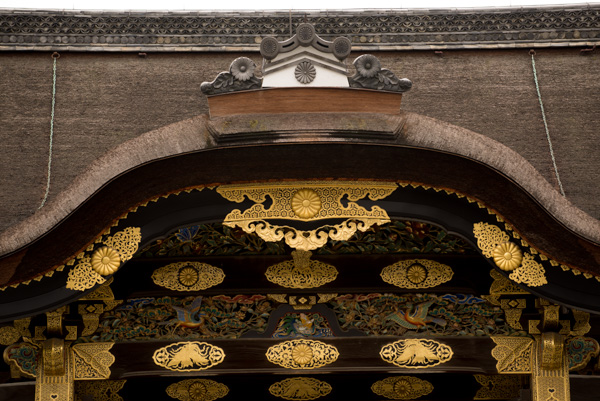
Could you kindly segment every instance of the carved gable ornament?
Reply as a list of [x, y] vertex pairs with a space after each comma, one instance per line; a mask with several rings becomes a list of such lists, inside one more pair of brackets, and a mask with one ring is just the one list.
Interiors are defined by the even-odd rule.
[[[297, 26], [296, 35], [282, 43], [273, 37], [266, 37], [261, 41], [260, 52], [263, 58], [261, 69], [251, 58], [239, 57], [232, 62], [228, 71], [222, 72], [211, 82], [204, 82], [201, 86], [202, 92], [208, 96], [212, 117], [227, 114], [239, 114], [285, 112], [320, 112], [324, 111], [341, 112], [386, 112], [386, 109], [377, 109], [377, 105], [391, 102], [394, 115], [399, 110], [401, 94], [411, 88], [412, 82], [405, 78], [399, 78], [391, 71], [382, 67], [380, 62], [375, 56], [367, 54], [360, 56], [353, 61], [353, 69], [346, 59], [352, 50], [351, 41], [345, 37], [339, 37], [331, 41], [318, 37], [312, 24], [304, 23]], [[229, 94], [260, 90], [263, 95], [222, 99], [216, 100], [213, 95]], [[311, 88], [330, 89], [326, 101], [318, 102], [316, 94], [294, 91]], [[383, 99], [364, 90], [357, 93], [355, 89], [365, 89], [397, 95]], [[223, 113], [223, 103], [238, 104], [234, 113]], [[364, 107], [368, 103], [372, 104], [371, 109]], [[285, 93], [274, 90], [285, 89]], [[322, 100], [323, 92], [317, 97]], [[354, 108], [347, 106], [358, 103]], [[294, 105], [289, 105], [291, 97]], [[257, 73], [261, 70], [261, 76]]]

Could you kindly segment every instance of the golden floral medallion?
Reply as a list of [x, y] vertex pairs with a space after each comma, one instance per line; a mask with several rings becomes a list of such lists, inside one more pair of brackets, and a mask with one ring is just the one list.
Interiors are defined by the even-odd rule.
[[171, 398], [183, 401], [213, 401], [219, 398], [225, 397], [229, 392], [229, 388], [225, 385], [216, 381], [207, 379], [188, 379], [170, 385], [167, 387], [166, 392]]
[[115, 273], [120, 266], [121, 262], [121, 258], [118, 252], [110, 247], [105, 246], [96, 250], [92, 255], [91, 260], [91, 264], [94, 271], [103, 276], [109, 275]]
[[449, 281], [453, 278], [453, 272], [451, 267], [432, 260], [422, 259], [413, 259], [400, 261], [384, 268], [380, 274], [383, 280], [388, 283], [401, 288], [408, 288], [413, 289], [434, 287]]
[[301, 189], [294, 194], [291, 201], [291, 205], [292, 209], [297, 216], [303, 219], [309, 219], [315, 216], [320, 210], [322, 206], [321, 200], [318, 194], [314, 190], [310, 189]]
[[318, 341], [306, 339], [295, 339], [274, 345], [269, 348], [266, 354], [267, 359], [272, 363], [291, 369], [314, 369], [335, 362], [339, 356], [339, 352], [334, 346]]
[[407, 276], [408, 280], [415, 284], [419, 284], [423, 282], [426, 278], [427, 276], [427, 272], [423, 266], [418, 264], [413, 264], [415, 265], [410, 266], [407, 271]]
[[521, 264], [523, 258], [523, 254], [518, 246], [511, 242], [504, 242], [495, 247], [492, 252], [492, 256], [496, 265], [502, 270], [507, 271], [512, 271], [518, 268]]
[[201, 262], [175, 262], [154, 271], [152, 275], [152, 279], [156, 285], [176, 291], [195, 291], [204, 290], [222, 283], [225, 277], [223, 270], [217, 267]]

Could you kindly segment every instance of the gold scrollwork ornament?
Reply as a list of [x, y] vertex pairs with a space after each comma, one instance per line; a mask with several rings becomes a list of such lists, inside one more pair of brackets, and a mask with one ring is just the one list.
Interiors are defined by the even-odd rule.
[[448, 345], [429, 339], [403, 339], [383, 346], [380, 352], [382, 360], [400, 367], [411, 368], [429, 368], [449, 361], [453, 355], [453, 351]]
[[11, 326], [5, 326], [0, 328], [0, 345], [6, 345], [4, 346], [10, 345], [17, 342], [21, 338], [21, 334], [15, 327]]
[[[255, 233], [265, 241], [276, 242], [284, 239], [289, 246], [295, 249], [309, 251], [322, 247], [330, 238], [338, 241], [347, 240], [358, 230], [365, 231], [375, 224], [383, 224], [390, 221], [386, 211], [375, 205], [368, 210], [355, 202], [368, 196], [372, 200], [382, 199], [390, 195], [397, 187], [396, 183], [362, 182], [305, 181], [305, 182], [252, 184], [248, 185], [226, 185], [218, 187], [217, 191], [226, 199], [236, 202], [242, 202], [246, 197], [256, 203], [245, 211], [235, 209], [225, 217], [224, 224], [231, 227], [237, 226], [248, 233]], [[288, 220], [311, 221], [325, 219], [345, 219], [344, 222], [334, 225], [325, 225], [310, 231], [304, 231], [290, 226], [273, 224], [272, 220]], [[268, 196], [274, 203], [266, 210], [264, 205]], [[345, 196], [349, 200], [345, 207], [341, 201]]]
[[196, 342], [181, 342], [168, 345], [155, 351], [153, 358], [155, 364], [164, 368], [175, 371], [186, 372], [205, 370], [223, 362], [225, 355], [223, 349], [208, 343], [194, 341]]
[[176, 291], [198, 291], [210, 288], [222, 283], [225, 277], [223, 270], [219, 268], [205, 263], [197, 262], [176, 262], [160, 268], [153, 272], [152, 277], [155, 284], [168, 289]]
[[332, 387], [326, 382], [308, 377], [297, 377], [293, 378], [289, 378], [279, 382], [275, 383], [269, 387], [269, 393], [276, 397], [278, 397], [286, 400], [297, 401], [313, 400], [327, 395], [332, 391]]
[[402, 400], [411, 400], [430, 394], [434, 388], [430, 382], [415, 377], [407, 376], [398, 376], [396, 377], [391, 377], [378, 381], [372, 385], [371, 390], [377, 395], [385, 397], [389, 399]]
[[318, 261], [310, 260], [312, 253], [308, 251], [301, 251], [297, 250], [292, 252], [293, 261], [285, 261], [268, 267], [265, 273], [266, 278], [271, 282], [287, 288], [307, 289], [319, 287], [336, 279], [338, 272], [334, 266]]
[[295, 339], [274, 345], [267, 350], [266, 355], [269, 362], [290, 369], [315, 369], [335, 362], [339, 356], [339, 352], [334, 346], [318, 341], [306, 339]]
[[401, 288], [413, 289], [430, 288], [452, 280], [453, 270], [448, 266], [435, 261], [423, 259], [416, 259], [414, 260], [405, 260], [397, 262], [384, 268], [381, 273], [383, 281]]
[[214, 380], [202, 379], [187, 379], [170, 385], [167, 387], [166, 392], [169, 397], [182, 401], [213, 401], [219, 398], [225, 397], [229, 393], [229, 388], [225, 385]]
[[115, 361], [115, 357], [109, 352], [114, 343], [82, 343], [73, 345], [74, 363], [75, 378], [79, 380], [96, 380], [109, 379], [111, 372], [110, 368]]

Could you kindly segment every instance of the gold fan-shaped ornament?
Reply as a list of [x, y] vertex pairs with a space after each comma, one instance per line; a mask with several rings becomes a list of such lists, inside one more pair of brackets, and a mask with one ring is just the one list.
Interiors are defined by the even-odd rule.
[[94, 252], [91, 258], [91, 264], [94, 271], [103, 276], [109, 275], [115, 273], [119, 269], [121, 262], [121, 258], [119, 253], [115, 250], [109, 247], [104, 246], [98, 249]]
[[292, 209], [297, 216], [303, 219], [308, 219], [314, 217], [320, 210], [322, 206], [321, 200], [319, 196], [314, 190], [310, 189], [301, 189], [296, 192], [293, 196], [291, 200], [291, 205]]
[[518, 268], [521, 264], [523, 258], [523, 254], [518, 246], [511, 242], [505, 242], [500, 244], [493, 250], [492, 255], [495, 263], [501, 270], [508, 271], [512, 271]]

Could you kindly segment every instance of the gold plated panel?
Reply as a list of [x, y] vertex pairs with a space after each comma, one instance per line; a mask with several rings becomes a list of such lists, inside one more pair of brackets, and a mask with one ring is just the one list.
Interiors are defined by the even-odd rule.
[[177, 262], [161, 267], [153, 272], [152, 277], [155, 284], [168, 289], [176, 291], [196, 291], [205, 290], [222, 283], [225, 277], [223, 270], [219, 268], [205, 263], [197, 262]]
[[[364, 231], [375, 224], [383, 224], [390, 221], [386, 211], [378, 206], [373, 206], [370, 211], [355, 202], [366, 197], [373, 201], [388, 197], [397, 187], [396, 183], [362, 182], [307, 181], [307, 182], [264, 183], [259, 185], [226, 185], [218, 187], [217, 191], [226, 199], [240, 203], [247, 197], [256, 204], [244, 211], [235, 209], [225, 217], [224, 224], [233, 227], [238, 226], [248, 233], [254, 232], [266, 241], [276, 242], [284, 239], [289, 246], [295, 249], [309, 251], [323, 246], [329, 238], [336, 240], [347, 240], [358, 230]], [[272, 224], [274, 220], [316, 221], [326, 219], [346, 219], [343, 223], [332, 225], [325, 225], [313, 230], [305, 231], [285, 225]], [[268, 196], [273, 202], [270, 208], [264, 209]], [[347, 207], [341, 202], [346, 196], [348, 200]]]
[[326, 382], [308, 377], [296, 377], [294, 378], [289, 378], [279, 382], [275, 383], [269, 387], [269, 393], [275, 396], [286, 400], [297, 401], [313, 400], [327, 395], [332, 391], [332, 387]]
[[396, 400], [412, 400], [430, 394], [434, 388], [430, 382], [415, 377], [407, 376], [397, 376], [395, 377], [391, 377], [378, 381], [372, 385], [371, 390], [377, 395]]
[[[59, 358], [54, 350], [49, 353], [43, 352], [38, 365], [35, 390], [35, 401], [74, 401], [74, 383], [73, 354], [63, 342], [62, 352]], [[45, 359], [47, 355], [50, 355], [50, 360]], [[57, 364], [61, 365], [60, 369], [56, 369]], [[51, 374], [60, 371], [59, 375]], [[43, 349], [47, 348], [45, 343]], [[48, 344], [52, 347], [56, 346]]]
[[548, 369], [544, 368], [545, 351], [544, 340], [542, 339], [537, 341], [537, 343], [532, 353], [532, 373], [531, 378], [532, 400], [537, 401], [570, 401], [570, 387], [569, 380], [568, 363], [566, 359], [566, 353], [562, 352], [561, 357], [554, 366], [556, 368]]
[[301, 251], [297, 250], [292, 252], [293, 261], [285, 261], [268, 267], [265, 273], [266, 278], [271, 282], [287, 288], [307, 289], [319, 287], [335, 280], [339, 271], [333, 266], [319, 261], [310, 260], [312, 253], [308, 251]]
[[413, 289], [431, 288], [452, 280], [453, 270], [448, 266], [435, 261], [424, 259], [415, 259], [413, 260], [406, 260], [400, 261], [384, 268], [381, 273], [383, 281], [401, 288]]
[[403, 339], [383, 346], [380, 352], [382, 360], [400, 367], [409, 368], [429, 368], [449, 361], [453, 355], [453, 351], [448, 345], [429, 339]]
[[81, 343], [73, 345], [75, 379], [82, 380], [92, 380], [109, 379], [111, 372], [110, 368], [115, 361], [115, 357], [109, 352], [114, 343]]
[[518, 399], [520, 396], [520, 391], [522, 387], [521, 377], [517, 375], [479, 375], [477, 374], [473, 376], [482, 387], [477, 392], [473, 400], [485, 400]]
[[504, 374], [510, 373], [515, 374], [520, 374], [531, 373], [531, 360], [534, 341], [530, 338], [526, 337], [514, 337], [490, 336], [496, 345], [492, 350], [492, 355], [497, 361], [496, 367], [498, 372]]
[[335, 362], [339, 356], [339, 352], [334, 346], [318, 341], [306, 339], [295, 339], [271, 346], [266, 353], [267, 361], [289, 369], [315, 369]]
[[223, 362], [225, 355], [223, 349], [205, 342], [180, 342], [166, 346], [155, 351], [153, 358], [155, 364], [164, 368], [175, 371], [186, 372], [205, 370]]
[[166, 392], [169, 397], [182, 401], [213, 401], [217, 399], [225, 397], [229, 393], [229, 388], [225, 385], [214, 380], [202, 379], [188, 379], [170, 385], [167, 387]]

